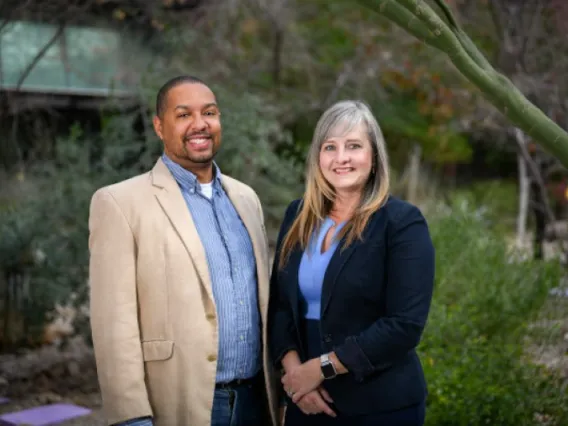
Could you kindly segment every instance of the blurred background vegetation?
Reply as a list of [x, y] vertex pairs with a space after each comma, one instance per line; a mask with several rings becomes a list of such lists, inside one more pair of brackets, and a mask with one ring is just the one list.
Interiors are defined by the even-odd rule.
[[[191, 73], [211, 83], [223, 112], [223, 144], [217, 160], [222, 170], [254, 187], [262, 201], [272, 243], [287, 203], [302, 194], [304, 158], [318, 117], [335, 100], [361, 98], [371, 106], [384, 131], [392, 164], [393, 193], [420, 206], [428, 218], [437, 250], [437, 280], [432, 312], [420, 349], [430, 387], [428, 425], [568, 425], [568, 319], [564, 239], [568, 235], [566, 169], [497, 113], [439, 52], [429, 48], [388, 21], [352, 1], [296, 0], [63, 0], [22, 2], [7, 0], [0, 4], [0, 346], [5, 353], [61, 343], [79, 333], [89, 342], [87, 221], [90, 198], [97, 188], [149, 170], [162, 151], [151, 127], [155, 92], [169, 77]], [[515, 1], [511, 0], [447, 0], [464, 27], [489, 60], [529, 98], [566, 130], [568, 126], [568, 43], [565, 37], [568, 7], [562, 0]]]

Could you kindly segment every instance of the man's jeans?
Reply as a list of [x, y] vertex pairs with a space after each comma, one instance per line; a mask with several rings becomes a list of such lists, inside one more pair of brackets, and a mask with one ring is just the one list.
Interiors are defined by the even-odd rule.
[[271, 424], [269, 417], [264, 387], [258, 382], [255, 384], [245, 384], [234, 387], [230, 389], [216, 389], [214, 396], [211, 426], [267, 426]]
[[[211, 426], [267, 426], [271, 424], [269, 417], [264, 387], [261, 380], [255, 380], [256, 383], [244, 384], [225, 389], [216, 389], [215, 391], [212, 412]], [[133, 419], [113, 426], [153, 426], [152, 418], [145, 418]]]

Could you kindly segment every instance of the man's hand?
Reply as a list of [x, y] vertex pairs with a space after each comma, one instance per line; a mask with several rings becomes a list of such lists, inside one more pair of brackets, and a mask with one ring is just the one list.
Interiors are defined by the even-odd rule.
[[282, 378], [285, 392], [289, 395], [293, 402], [297, 404], [299, 400], [310, 392], [318, 388], [323, 381], [320, 362], [319, 358], [314, 358], [296, 367], [290, 368]]
[[297, 404], [300, 409], [304, 414], [308, 415], [315, 414], [324, 413], [332, 417], [336, 417], [336, 413], [329, 407], [328, 403], [333, 403], [333, 401], [328, 393], [324, 388], [320, 386], [319, 388], [308, 393], [304, 397], [299, 400]]

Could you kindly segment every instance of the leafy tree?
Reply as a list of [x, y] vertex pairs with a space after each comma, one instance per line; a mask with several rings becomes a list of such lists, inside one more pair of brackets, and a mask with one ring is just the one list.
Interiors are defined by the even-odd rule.
[[488, 100], [514, 123], [539, 142], [559, 159], [564, 165], [568, 167], [568, 134], [524, 96], [508, 78], [494, 68], [462, 29], [447, 4], [442, 0], [433, 0], [441, 12], [441, 16], [424, 0], [359, 0], [359, 2], [382, 14], [406, 30], [425, 43], [445, 53], [461, 73], [481, 90]]

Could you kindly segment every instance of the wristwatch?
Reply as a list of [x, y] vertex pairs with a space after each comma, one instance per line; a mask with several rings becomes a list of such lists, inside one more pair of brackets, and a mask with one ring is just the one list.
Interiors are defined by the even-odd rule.
[[320, 360], [322, 375], [323, 379], [332, 379], [336, 377], [337, 375], [337, 371], [333, 363], [330, 359], [328, 354], [323, 354], [320, 356]]

